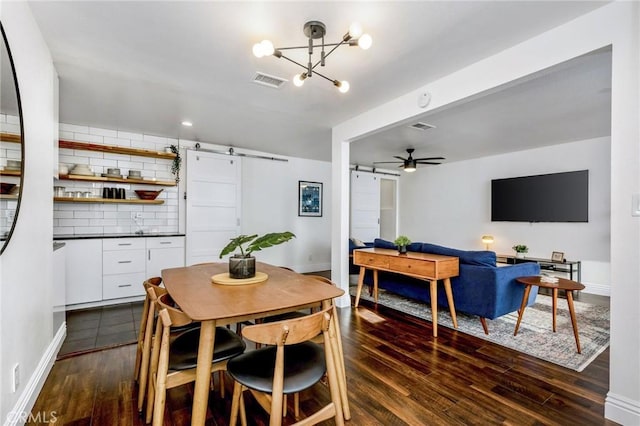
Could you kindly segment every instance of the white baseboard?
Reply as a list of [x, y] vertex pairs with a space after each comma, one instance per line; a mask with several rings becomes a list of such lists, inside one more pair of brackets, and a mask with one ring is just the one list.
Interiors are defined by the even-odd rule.
[[584, 284], [585, 288], [583, 292], [590, 294], [606, 296], [610, 297], [611, 289], [609, 285], [605, 285], [601, 284], [585, 282], [583, 280], [582, 284]]
[[605, 402], [605, 418], [616, 422], [622, 425], [640, 425], [640, 401], [635, 401], [620, 395], [609, 392], [606, 397]]
[[54, 421], [55, 417], [55, 413], [32, 413], [31, 411], [50, 371], [55, 361], [57, 355], [66, 337], [66, 322], [63, 322], [56, 334], [50, 343], [16, 403], [7, 416], [4, 426], [11, 426], [24, 425], [27, 420], [39, 422], [48, 419]]

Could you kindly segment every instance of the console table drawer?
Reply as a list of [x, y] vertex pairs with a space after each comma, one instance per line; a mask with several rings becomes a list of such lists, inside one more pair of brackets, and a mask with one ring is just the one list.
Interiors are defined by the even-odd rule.
[[426, 262], [416, 261], [415, 259], [395, 257], [396, 258], [390, 258], [389, 263], [389, 270], [399, 271], [407, 274], [431, 277], [435, 277], [435, 272], [436, 264], [433, 262]]
[[362, 266], [368, 266], [378, 268], [389, 269], [389, 256], [380, 256], [372, 253], [360, 252], [356, 250], [354, 253], [354, 264]]

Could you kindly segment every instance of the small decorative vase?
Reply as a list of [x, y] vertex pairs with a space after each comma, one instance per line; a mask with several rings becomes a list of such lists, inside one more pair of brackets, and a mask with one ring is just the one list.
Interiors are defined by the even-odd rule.
[[251, 256], [247, 257], [236, 255], [229, 257], [229, 277], [236, 279], [242, 279], [251, 278], [256, 275], [255, 262], [255, 257]]
[[407, 246], [405, 245], [401, 245], [403, 246], [398, 246], [398, 252], [401, 254], [406, 254], [407, 252]]
[[517, 252], [516, 254], [516, 258], [520, 258], [521, 259], [525, 258], [525, 253], [523, 252]]

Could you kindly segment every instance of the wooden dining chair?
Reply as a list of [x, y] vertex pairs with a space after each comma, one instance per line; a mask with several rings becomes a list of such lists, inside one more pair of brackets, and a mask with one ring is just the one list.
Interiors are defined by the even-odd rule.
[[[244, 391], [248, 390], [253, 394], [257, 401], [270, 415], [270, 426], [281, 426], [284, 401], [284, 395], [297, 393], [309, 388], [320, 381], [326, 373], [328, 377], [331, 402], [306, 418], [299, 421], [295, 425], [308, 425], [315, 424], [333, 417], [337, 425], [344, 425], [333, 352], [337, 346], [331, 325], [332, 317], [331, 307], [319, 312], [299, 318], [270, 323], [263, 323], [245, 327], [243, 336], [248, 339], [268, 346], [236, 356], [228, 362], [227, 371], [235, 379], [230, 422], [230, 426], [235, 426], [239, 414], [243, 425], [246, 425], [246, 415], [242, 398]], [[324, 345], [319, 345], [310, 340], [322, 333]]]
[[138, 384], [138, 412], [142, 414], [148, 382], [149, 364], [155, 324], [156, 320], [156, 310], [157, 298], [167, 292], [163, 287], [159, 287], [162, 281], [161, 277], [154, 277], [143, 282], [146, 294], [141, 321], [136, 354], [136, 360], [134, 368], [134, 374]]
[[[338, 375], [338, 382], [342, 403], [345, 421], [351, 419], [350, 410], [347, 397], [346, 380], [346, 372], [344, 366], [344, 358], [340, 328], [338, 324], [337, 311], [333, 301], [331, 301], [331, 307], [333, 318], [332, 324], [336, 335], [337, 350], [334, 353], [334, 358]], [[297, 311], [286, 313], [270, 317], [264, 319], [264, 322], [273, 322], [276, 320], [282, 320], [286, 319], [299, 318], [306, 315], [302, 312]], [[336, 286], [336, 284], [328, 278], [320, 275], [308, 274], [308, 276], [325, 284]], [[294, 393], [294, 417], [299, 418], [299, 393]], [[312, 340], [317, 343], [322, 343], [322, 336], [318, 335]], [[286, 416], [286, 397], [283, 415]]]
[[[153, 419], [153, 426], [161, 426], [163, 422], [167, 390], [187, 383], [195, 381], [200, 333], [200, 329], [192, 329], [183, 332], [176, 337], [171, 337], [171, 326], [186, 326], [193, 321], [178, 308], [172, 305], [171, 300], [168, 294], [164, 294], [158, 298], [159, 319], [156, 326], [156, 333], [159, 337], [153, 347], [150, 368], [150, 379], [147, 394], [147, 407], [145, 420], [148, 424]], [[244, 341], [235, 333], [225, 327], [216, 327], [213, 358], [211, 366], [211, 372], [222, 371], [226, 370], [228, 359], [243, 353], [246, 347]]]

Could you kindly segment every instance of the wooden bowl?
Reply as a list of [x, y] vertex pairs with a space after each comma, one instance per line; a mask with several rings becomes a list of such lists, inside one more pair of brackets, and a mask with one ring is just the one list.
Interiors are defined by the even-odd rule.
[[6, 183], [2, 182], [4, 183], [0, 183], [0, 194], [10, 194], [12, 190], [16, 187], [17, 184], [10, 183]]
[[140, 199], [147, 200], [155, 200], [159, 194], [163, 191], [163, 189], [155, 191], [151, 190], [135, 190], [135, 192], [138, 196]]

